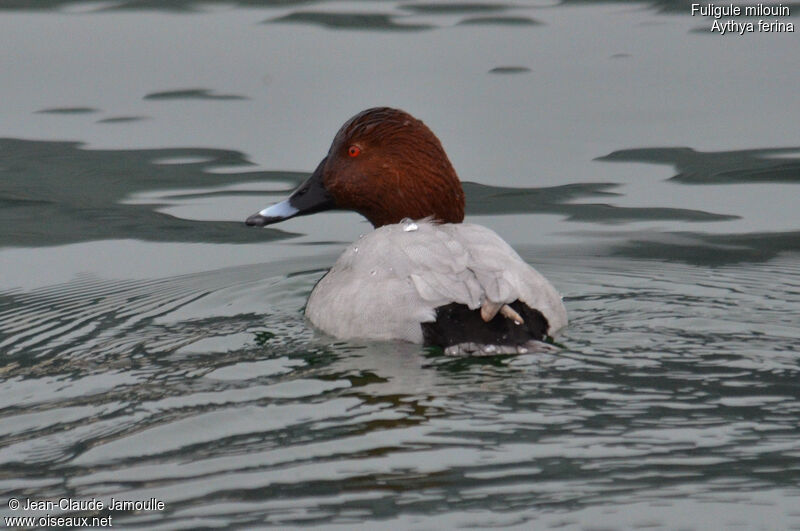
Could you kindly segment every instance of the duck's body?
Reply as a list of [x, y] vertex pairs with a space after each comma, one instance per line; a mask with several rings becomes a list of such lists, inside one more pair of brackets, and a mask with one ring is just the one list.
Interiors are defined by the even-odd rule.
[[461, 185], [437, 138], [424, 124], [400, 110], [377, 107], [356, 115], [340, 129], [328, 154], [309, 179], [288, 199], [248, 218], [247, 224], [261, 226], [332, 208], [347, 208], [363, 213], [377, 229], [350, 245], [310, 294], [305, 314], [317, 328], [342, 339], [402, 340], [440, 346], [452, 352], [515, 352], [556, 333], [567, 324], [566, 311], [557, 290], [494, 232], [482, 226], [463, 223], [464, 199]]
[[[439, 224], [426, 220], [410, 221], [382, 226], [351, 244], [313, 290], [306, 307], [306, 315], [315, 326], [335, 337], [409, 341], [422, 344], [426, 338], [423, 323], [435, 323], [439, 317], [437, 309], [456, 303], [478, 313], [486, 300], [503, 305], [519, 301], [540, 312], [548, 323], [544, 334], [551, 335], [566, 324], [566, 312], [559, 295], [547, 280], [522, 260], [512, 248], [490, 229], [474, 224]], [[453, 334], [461, 334], [452, 344], [473, 342], [481, 337], [478, 329], [471, 335], [453, 330]], [[514, 327], [527, 328], [525, 318], [518, 326], [498, 312], [494, 318], [507, 321]]]

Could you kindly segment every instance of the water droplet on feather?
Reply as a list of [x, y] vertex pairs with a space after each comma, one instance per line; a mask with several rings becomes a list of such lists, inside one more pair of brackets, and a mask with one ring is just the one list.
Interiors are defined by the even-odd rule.
[[408, 232], [417, 231], [419, 227], [418, 226], [414, 221], [409, 218], [404, 218], [401, 222], [404, 226], [403, 228], [404, 232]]

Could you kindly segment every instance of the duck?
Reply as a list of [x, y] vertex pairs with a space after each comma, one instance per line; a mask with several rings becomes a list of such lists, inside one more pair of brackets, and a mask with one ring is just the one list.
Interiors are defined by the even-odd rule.
[[526, 262], [498, 234], [484, 226], [464, 222], [465, 196], [462, 185], [438, 137], [421, 121], [403, 110], [387, 107], [365, 109], [345, 122], [336, 134], [328, 152], [310, 176], [284, 200], [251, 215], [244, 222], [249, 226], [264, 227], [293, 218], [331, 210], [353, 210], [367, 219], [375, 229], [347, 247], [329, 271], [316, 283], [305, 306], [305, 315], [312, 325], [328, 335], [345, 340], [403, 341], [438, 347], [450, 355], [485, 355], [521, 353], [550, 342], [567, 324], [567, 314], [561, 295], [548, 280]]

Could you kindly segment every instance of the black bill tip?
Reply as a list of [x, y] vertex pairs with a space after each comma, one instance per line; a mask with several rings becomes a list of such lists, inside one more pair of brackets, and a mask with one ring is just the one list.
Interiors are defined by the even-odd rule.
[[269, 223], [270, 219], [264, 216], [259, 213], [257, 213], [250, 216], [244, 221], [247, 226], [252, 226], [261, 227], [265, 226]]

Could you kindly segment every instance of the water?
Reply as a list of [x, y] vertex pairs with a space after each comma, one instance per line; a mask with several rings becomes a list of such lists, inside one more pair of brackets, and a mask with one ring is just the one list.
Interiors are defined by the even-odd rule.
[[[797, 212], [800, 154], [797, 33], [717, 36], [681, 2], [629, 3], [499, 4], [187, 2], [53, 2], [0, 6], [0, 20], [0, 207], [0, 513], [44, 517], [45, 511], [11, 511], [7, 500], [160, 500], [164, 510], [46, 511], [55, 515], [112, 516], [114, 527], [176, 529], [318, 525], [341, 528], [774, 529], [800, 528], [800, 364], [800, 216]], [[563, 292], [571, 321], [560, 351], [475, 359], [452, 358], [409, 344], [337, 341], [312, 331], [301, 314], [312, 286], [346, 245], [370, 228], [354, 213], [324, 213], [257, 230], [243, 226], [244, 217], [283, 197], [317, 165], [340, 123], [362, 108], [386, 104], [406, 108], [438, 133], [465, 185], [468, 219], [494, 228]]]

